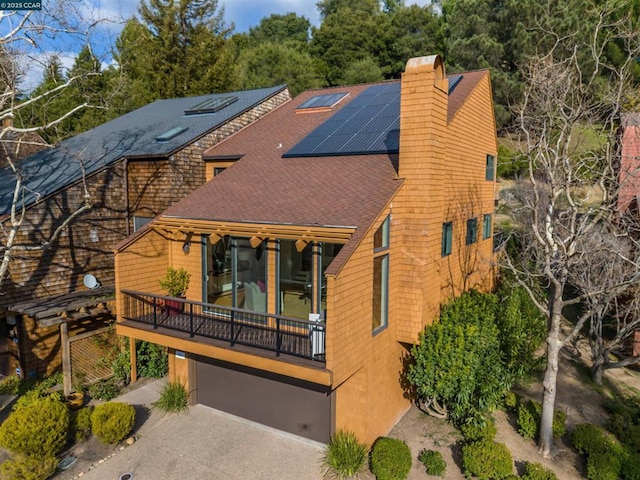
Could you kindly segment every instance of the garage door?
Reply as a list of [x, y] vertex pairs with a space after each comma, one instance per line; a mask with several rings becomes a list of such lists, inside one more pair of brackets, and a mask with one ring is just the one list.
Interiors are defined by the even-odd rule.
[[331, 395], [328, 387], [229, 363], [198, 356], [196, 360], [197, 402], [274, 428], [322, 442], [328, 441], [331, 431]]

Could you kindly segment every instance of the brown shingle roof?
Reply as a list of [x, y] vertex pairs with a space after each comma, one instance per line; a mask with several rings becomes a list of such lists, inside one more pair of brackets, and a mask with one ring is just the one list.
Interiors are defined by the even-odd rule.
[[[172, 217], [201, 220], [310, 226], [333, 226], [356, 227], [356, 232], [326, 273], [335, 273], [370, 226], [398, 190], [402, 182], [397, 176], [397, 155], [382, 154], [301, 158], [282, 158], [282, 154], [371, 85], [361, 85], [305, 92], [204, 153], [204, 157], [209, 159], [242, 156], [233, 166], [166, 211], [161, 217]], [[348, 91], [350, 96], [338, 104], [330, 113], [295, 114], [296, 107], [315, 95]], [[449, 98], [449, 120], [453, 117], [486, 72], [471, 72], [463, 77]]]

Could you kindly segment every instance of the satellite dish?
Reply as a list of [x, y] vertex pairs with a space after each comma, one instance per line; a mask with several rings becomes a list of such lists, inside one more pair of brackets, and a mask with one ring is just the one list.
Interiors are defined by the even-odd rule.
[[86, 287], [90, 289], [94, 289], [100, 286], [100, 282], [96, 279], [96, 277], [90, 274], [86, 274], [83, 279], [83, 282]]

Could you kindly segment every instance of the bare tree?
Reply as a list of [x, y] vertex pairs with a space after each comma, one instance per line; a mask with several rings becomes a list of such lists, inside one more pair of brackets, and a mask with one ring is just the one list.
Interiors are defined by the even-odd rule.
[[[561, 35], [549, 25], [556, 19], [542, 19], [539, 26], [545, 38], [551, 40], [548, 51], [532, 57], [522, 69], [525, 82], [524, 99], [518, 110], [519, 139], [523, 154], [528, 160], [528, 177], [520, 186], [520, 203], [513, 213], [519, 225], [505, 255], [506, 265], [549, 321], [546, 342], [546, 366], [543, 383], [543, 407], [539, 439], [539, 452], [547, 458], [553, 455], [552, 421], [556, 397], [560, 350], [577, 337], [589, 320], [607, 309], [607, 302], [637, 283], [640, 277], [634, 253], [637, 249], [634, 239], [620, 222], [616, 204], [619, 151], [617, 140], [621, 109], [630, 90], [630, 76], [640, 52], [640, 34], [628, 2], [609, 1], [603, 2], [590, 1], [581, 21], [575, 23], [575, 30]], [[614, 63], [607, 58], [607, 48], [614, 44], [626, 52], [625, 60]], [[590, 268], [605, 270], [611, 265], [612, 271], [605, 281], [595, 273], [585, 276]], [[567, 321], [572, 306], [581, 308], [580, 313]], [[605, 241], [604, 248], [593, 248], [598, 239]], [[626, 272], [617, 278], [615, 270]]]
[[25, 198], [31, 194], [39, 194], [28, 190], [18, 160], [25, 149], [49, 147], [38, 135], [30, 135], [53, 127], [83, 109], [92, 106], [86, 103], [72, 105], [58, 116], [44, 124], [17, 127], [12, 121], [34, 104], [57, 95], [78, 81], [80, 77], [69, 78], [54, 88], [22, 102], [21, 83], [28, 69], [36, 65], [46, 65], [51, 56], [63, 51], [90, 43], [92, 32], [105, 20], [98, 19], [89, 4], [82, 1], [55, 0], [51, 2], [42, 2], [42, 10], [20, 11], [0, 11], [0, 91], [0, 141], [14, 143], [12, 147], [4, 150], [14, 153], [4, 155], [3, 162], [13, 175], [13, 191], [9, 208], [0, 212], [0, 287], [7, 277], [12, 259], [19, 252], [44, 250], [49, 248], [73, 220], [91, 207], [91, 198], [86, 188], [83, 202], [68, 213], [61, 223], [48, 234], [46, 239], [36, 244], [23, 244], [18, 241], [18, 234], [28, 214]]

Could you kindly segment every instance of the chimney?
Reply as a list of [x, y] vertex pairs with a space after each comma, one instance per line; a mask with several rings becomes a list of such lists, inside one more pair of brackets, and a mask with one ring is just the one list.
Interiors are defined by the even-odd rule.
[[445, 192], [447, 120], [448, 102], [448, 84], [443, 63], [439, 55], [411, 58], [407, 63], [401, 82], [399, 168], [399, 175], [403, 180], [403, 186], [394, 199], [392, 228], [402, 239], [395, 244], [402, 246], [395, 258], [397, 263], [390, 274], [398, 286], [394, 305], [402, 305], [402, 311], [389, 312], [396, 315], [397, 333], [399, 341], [415, 342], [417, 333], [433, 319], [437, 298], [429, 299], [425, 292], [428, 284], [431, 291], [439, 291], [439, 285], [431, 286], [439, 278], [431, 254], [440, 251], [442, 216]]

